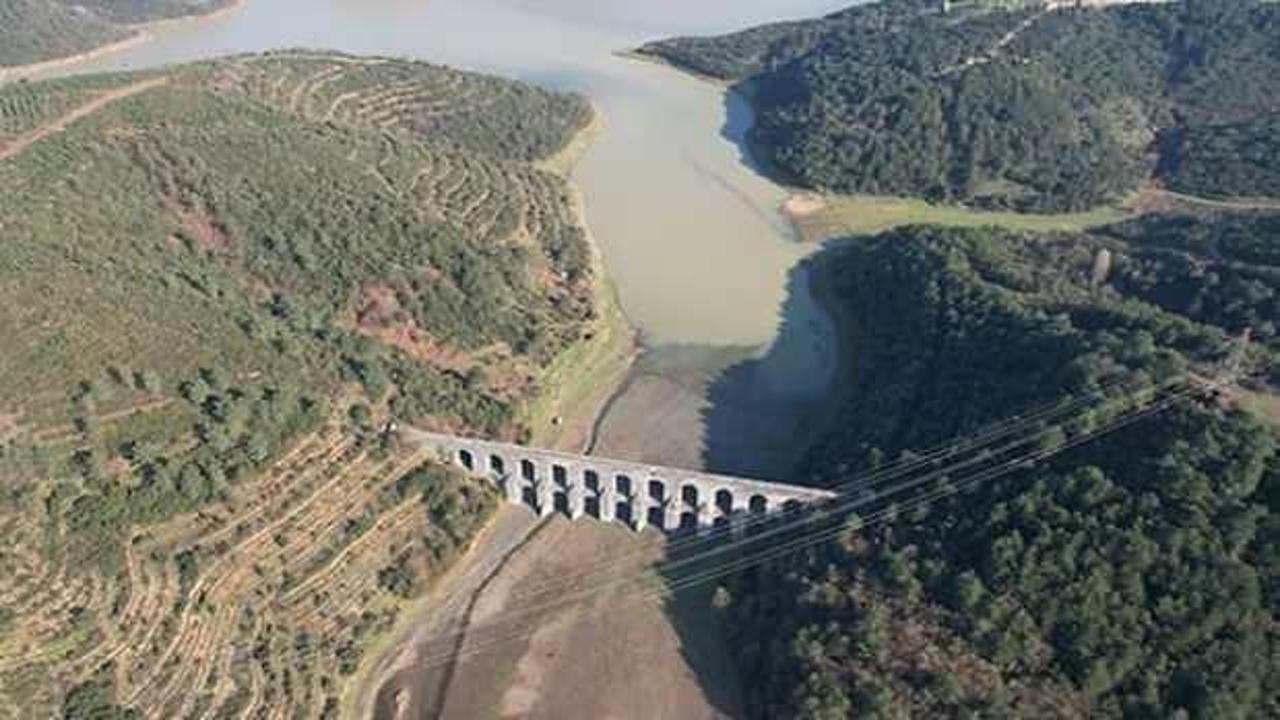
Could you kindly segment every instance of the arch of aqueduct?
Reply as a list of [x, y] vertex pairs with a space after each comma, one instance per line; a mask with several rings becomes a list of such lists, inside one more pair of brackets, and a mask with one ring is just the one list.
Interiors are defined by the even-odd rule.
[[606, 522], [620, 521], [638, 530], [650, 525], [666, 531], [685, 530], [709, 530], [718, 526], [730, 526], [754, 514], [765, 514], [831, 498], [835, 494], [818, 489], [530, 448], [518, 445], [415, 431], [414, 437], [469, 473], [492, 480], [509, 502], [523, 504], [545, 516], [559, 511], [575, 519], [586, 516]]

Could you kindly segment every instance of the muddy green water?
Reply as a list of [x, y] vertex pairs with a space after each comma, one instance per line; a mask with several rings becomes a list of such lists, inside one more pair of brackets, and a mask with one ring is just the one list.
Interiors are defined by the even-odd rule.
[[[290, 47], [330, 48], [359, 53], [404, 55], [517, 78], [586, 94], [604, 115], [605, 129], [575, 171], [585, 197], [589, 222], [627, 315], [652, 351], [629, 389], [602, 422], [598, 450], [675, 463], [767, 473], [781, 472], [783, 448], [827, 389], [833, 368], [830, 324], [809, 295], [807, 278], [794, 267], [808, 251], [796, 244], [778, 210], [786, 193], [751, 169], [738, 145], [751, 115], [740, 97], [667, 68], [621, 58], [614, 53], [655, 37], [725, 31], [775, 19], [810, 16], [844, 5], [837, 0], [398, 0], [248, 0], [241, 8], [222, 16], [167, 25], [152, 31], [149, 41], [55, 71], [60, 74], [147, 67], [232, 53]], [[731, 467], [709, 448], [732, 433], [740, 466]], [[643, 419], [659, 409], [668, 416], [668, 427], [649, 432]]]

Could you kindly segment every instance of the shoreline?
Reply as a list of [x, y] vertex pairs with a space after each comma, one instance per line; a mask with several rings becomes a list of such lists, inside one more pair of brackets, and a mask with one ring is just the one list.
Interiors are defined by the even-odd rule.
[[632, 49], [618, 50], [613, 53], [615, 57], [626, 60], [674, 70], [685, 75], [721, 88], [727, 90], [733, 90], [735, 82], [697, 71], [673, 62], [663, 57], [642, 52], [640, 47]]
[[833, 285], [835, 279], [831, 271], [830, 256], [840, 250], [838, 242], [824, 246], [805, 260], [809, 281], [809, 289], [815, 304], [828, 318], [834, 335], [835, 353], [832, 372], [831, 393], [805, 430], [803, 442], [806, 448], [796, 456], [800, 459], [792, 474], [798, 474], [803, 468], [804, 458], [828, 435], [835, 424], [839, 423], [845, 399], [851, 396], [858, 374], [858, 361], [855, 349], [857, 326], [845, 306], [841, 303]]
[[[567, 451], [580, 451], [589, 438], [578, 439], [573, 430], [578, 427], [593, 428], [601, 412], [607, 411], [607, 400], [629, 375], [640, 350], [636, 332], [625, 317], [605, 267], [602, 254], [588, 225], [583, 192], [572, 180], [573, 170], [605, 127], [604, 115], [591, 103], [592, 119], [559, 151], [535, 165], [563, 179], [569, 187], [570, 211], [585, 234], [592, 256], [593, 283], [599, 315], [593, 336], [561, 353], [539, 379], [546, 389], [527, 405], [523, 420], [531, 427], [535, 444]], [[340, 706], [359, 717], [374, 717], [379, 696], [399, 675], [415, 670], [421, 628], [439, 612], [437, 591], [473, 571], [479, 550], [494, 533], [503, 513], [498, 509], [476, 535], [468, 549], [423, 596], [412, 602], [350, 681], [341, 695]], [[464, 593], [468, 608], [479, 598], [481, 590], [542, 525], [539, 521], [497, 561], [497, 566], [482, 578], [479, 589]], [[464, 628], [469, 622], [470, 610], [464, 620]]]
[[230, 4], [207, 13], [145, 21], [139, 23], [119, 24], [115, 26], [131, 34], [120, 40], [96, 47], [75, 54], [20, 65], [0, 67], [0, 86], [29, 79], [41, 79], [32, 77], [94, 60], [141, 45], [154, 39], [158, 33], [179, 25], [212, 20], [227, 16], [244, 8], [250, 0], [233, 0]]
[[40, 79], [28, 77], [34, 75], [40, 75], [66, 67], [93, 60], [140, 45], [151, 39], [152, 35], [144, 30], [139, 30], [121, 40], [73, 55], [16, 66], [0, 67], [0, 86], [29, 80]]
[[[1055, 213], [1030, 213], [973, 209], [958, 204], [934, 203], [919, 197], [831, 192], [799, 185], [787, 179], [787, 173], [763, 157], [752, 137], [755, 120], [738, 145], [752, 168], [787, 193], [787, 199], [776, 209], [792, 230], [795, 242], [806, 246], [817, 247], [830, 240], [853, 234], [873, 234], [912, 224], [934, 224], [946, 227], [965, 227], [993, 225], [1016, 231], [1041, 229], [1071, 231], [1126, 220], [1143, 214], [1126, 207], [1126, 203], [1108, 203], [1082, 211]], [[692, 78], [740, 95], [754, 114], [756, 110], [754, 102], [755, 89], [752, 78], [730, 81], [703, 73], [660, 56], [635, 49], [616, 51], [616, 57], [670, 69]], [[865, 206], [861, 211], [870, 217], [865, 228], [859, 223], [850, 221], [847, 208], [855, 205]], [[1229, 205], [1233, 202], [1183, 197], [1184, 201], [1215, 205]], [[1263, 202], [1238, 199], [1237, 204], [1266, 207]], [[902, 215], [891, 221], [878, 218], [885, 212]], [[1166, 197], [1177, 199], [1176, 194], [1164, 191]]]
[[[752, 88], [749, 83], [729, 81], [685, 68], [661, 57], [632, 50], [620, 50], [613, 53], [617, 58], [675, 72], [717, 89], [727, 97], [731, 93], [737, 94], [751, 113], [750, 125], [741, 139], [736, 142], [743, 162], [749, 169], [780, 189], [785, 198], [774, 209], [790, 230], [790, 240], [808, 250], [793, 267], [804, 272], [807, 277], [805, 293], [833, 336], [833, 344], [821, 359], [824, 374], [830, 372], [829, 396], [836, 400], [811, 409], [796, 419], [803, 429], [796, 440], [807, 449], [820, 441], [837, 417], [839, 390], [843, 385], [843, 380], [852, 374], [855, 364], [850, 338], [849, 320], [830, 288], [830, 279], [815, 259], [825, 251], [820, 243], [805, 243], [800, 225], [788, 210], [807, 191], [784, 181], [763, 162], [751, 141], [751, 127], [756, 122]], [[620, 410], [621, 415], [614, 416], [615, 406], [626, 404], [633, 394], [644, 396], [647, 391], [635, 388], [642, 380], [645, 372], [638, 362], [655, 349], [639, 347], [637, 362], [608, 397], [592, 428], [588, 454], [592, 454], [614, 434], [605, 431], [608, 423], [628, 414], [627, 409]], [[778, 466], [779, 478], [793, 478], [802, 465], [805, 451], [801, 451]], [[704, 449], [702, 466], [708, 462]], [[741, 363], [731, 363], [728, 369]], [[709, 384], [702, 392], [711, 390]], [[705, 345], [709, 350], [716, 346]]]
[[552, 362], [540, 380], [545, 386], [543, 392], [529, 403], [525, 419], [532, 431], [531, 444], [565, 451], [584, 452], [590, 449], [592, 432], [602, 413], [607, 412], [609, 399], [626, 380], [642, 351], [637, 330], [625, 316], [617, 291], [610, 278], [603, 254], [589, 223], [583, 191], [572, 179], [574, 170], [606, 126], [605, 116], [594, 103], [590, 103], [592, 118], [563, 149], [535, 165], [562, 178], [568, 186], [571, 213], [584, 234], [591, 253], [591, 264], [598, 319], [589, 338], [567, 350]]
[[774, 209], [791, 228], [794, 242], [801, 244], [809, 244], [803, 227], [788, 209], [794, 203], [816, 192], [796, 185], [784, 179], [785, 175], [777, 166], [763, 157], [752, 138], [757, 112], [754, 101], [754, 86], [750, 79], [732, 81], [710, 75], [676, 63], [661, 56], [642, 52], [640, 48], [616, 51], [615, 56], [626, 60], [671, 70], [701, 82], [717, 87], [726, 93], [738, 94], [753, 114], [751, 127], [746, 130], [742, 139], [736, 143], [748, 166], [755, 172], [784, 191], [788, 197]]

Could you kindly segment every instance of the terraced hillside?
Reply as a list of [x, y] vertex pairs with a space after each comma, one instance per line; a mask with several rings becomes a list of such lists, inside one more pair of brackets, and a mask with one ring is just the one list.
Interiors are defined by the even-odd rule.
[[38, 494], [12, 500], [1, 514], [8, 549], [2, 561], [7, 578], [2, 597], [6, 618], [0, 654], [7, 717], [49, 717], [60, 707], [75, 717], [95, 717], [111, 708], [134, 707], [145, 717], [273, 717], [330, 715], [336, 710], [345, 679], [355, 671], [367, 647], [394, 623], [399, 610], [466, 547], [496, 499], [488, 489], [455, 477], [412, 450], [386, 450], [335, 426], [308, 436], [271, 467], [227, 493], [224, 499], [157, 525], [135, 526], [120, 547], [119, 566], [110, 573], [85, 573], [50, 547], [58, 531], [47, 517], [43, 525], [29, 520], [43, 515]]
[[419, 63], [297, 52], [240, 57], [156, 72], [0, 88], [0, 338], [0, 619], [0, 716], [95, 715], [102, 703], [132, 706], [149, 717], [243, 714], [251, 706], [316, 715], [335, 703], [364, 646], [388, 626], [396, 609], [465, 546], [491, 504], [486, 492], [448, 477], [377, 430], [391, 417], [428, 426], [514, 438], [527, 432], [525, 418], [555, 360], [598, 332], [592, 257], [562, 177], [538, 168], [590, 122], [590, 107], [578, 99]]
[[127, 39], [138, 32], [132, 25], [148, 21], [208, 13], [231, 6], [235, 0], [0, 0], [0, 69], [9, 66], [19, 66], [72, 56]]

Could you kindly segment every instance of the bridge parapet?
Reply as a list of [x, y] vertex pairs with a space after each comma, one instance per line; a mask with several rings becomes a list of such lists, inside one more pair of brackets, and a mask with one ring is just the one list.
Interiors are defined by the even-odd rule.
[[441, 458], [494, 483], [509, 502], [524, 504], [544, 516], [560, 511], [572, 518], [587, 516], [602, 520], [623, 522], [638, 530], [649, 524], [663, 530], [708, 530], [716, 526], [740, 524], [749, 516], [766, 514], [835, 497], [826, 490], [633, 462], [585, 456], [506, 443], [406, 429], [410, 438], [436, 450]]

